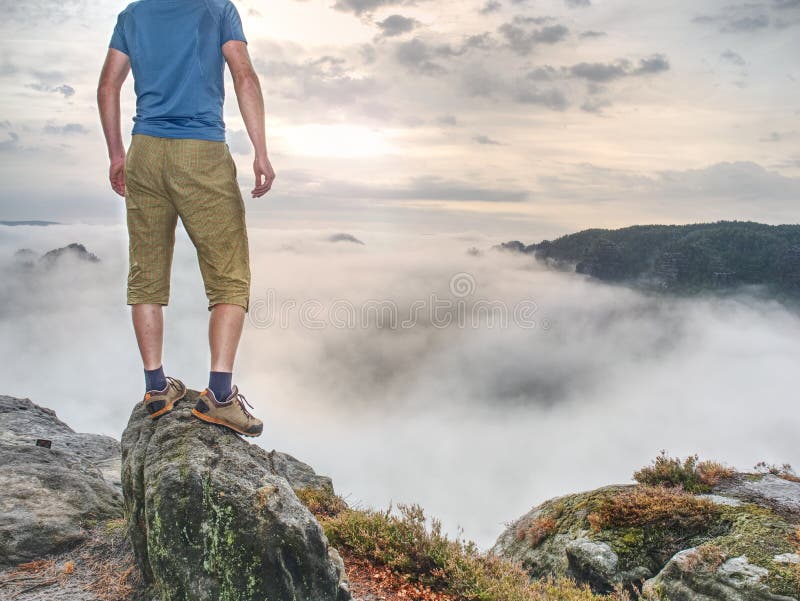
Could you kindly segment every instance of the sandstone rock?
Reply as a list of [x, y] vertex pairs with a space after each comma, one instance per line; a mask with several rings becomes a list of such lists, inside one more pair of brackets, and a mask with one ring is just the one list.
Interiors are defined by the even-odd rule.
[[729, 497], [724, 496], [716, 494], [697, 494], [698, 497], [707, 499], [717, 504], [731, 506], [739, 506], [743, 502], [735, 498]]
[[796, 564], [800, 563], [800, 554], [796, 553], [783, 553], [774, 556], [773, 561], [780, 564]]
[[566, 543], [565, 552], [571, 572], [577, 575], [580, 580], [593, 583], [594, 589], [606, 588], [608, 584], [617, 580], [619, 559], [617, 555], [606, 542], [594, 542], [584, 538], [579, 538]]
[[[592, 503], [598, 499], [628, 490], [630, 486], [613, 485], [588, 492], [555, 498], [536, 507], [510, 525], [499, 537], [489, 552], [519, 562], [535, 578], [543, 578], [552, 575], [567, 576], [588, 584], [598, 593], [609, 593], [618, 585], [631, 587], [654, 575], [652, 557], [632, 558], [626, 556], [624, 566], [611, 543], [591, 531], [587, 519]], [[547, 536], [530, 539], [525, 533], [543, 521], [552, 520], [552, 532]]]
[[518, 562], [535, 578], [567, 576], [588, 584], [596, 592], [607, 593], [620, 585], [632, 592], [645, 585], [652, 598], [672, 601], [695, 600], [748, 601], [800, 599], [800, 582], [797, 577], [795, 532], [800, 524], [796, 510], [800, 501], [800, 484], [771, 475], [737, 474], [713, 487], [710, 493], [696, 496], [714, 503], [714, 511], [702, 514], [702, 521], [685, 521], [674, 519], [630, 523], [620, 522], [600, 527], [590, 519], [591, 514], [618, 496], [635, 489], [636, 485], [607, 486], [596, 490], [564, 496], [544, 502], [510, 524], [500, 535], [490, 552]]
[[[119, 445], [114, 439], [101, 435], [76, 433], [57, 418], [55, 412], [38, 406], [28, 399], [0, 396], [0, 516], [0, 564], [13, 564], [37, 559], [46, 554], [69, 548], [85, 539], [89, 528], [99, 521], [122, 516], [122, 501], [119, 486]], [[52, 440], [51, 449], [34, 446], [37, 438]]]
[[733, 478], [722, 482], [713, 490], [716, 494], [751, 503], [767, 506], [780, 515], [791, 521], [800, 522], [800, 482], [791, 481], [772, 474], [739, 474]]
[[646, 582], [643, 591], [647, 595], [660, 599], [667, 599], [671, 601], [796, 601], [796, 597], [771, 593], [769, 586], [762, 582], [770, 574], [767, 569], [751, 564], [746, 556], [732, 557], [718, 566], [708, 564], [697, 549], [692, 548], [679, 552], [673, 557], [656, 577]]
[[40, 262], [50, 266], [54, 265], [65, 257], [70, 257], [76, 260], [94, 263], [100, 262], [100, 259], [93, 253], [89, 252], [83, 244], [77, 243], [72, 243], [66, 246], [54, 249], [46, 253], [40, 258]]
[[263, 450], [224, 428], [199, 421], [189, 413], [198, 393], [191, 390], [175, 411], [151, 421], [141, 403], [135, 407], [122, 438], [122, 481], [131, 542], [146, 581], [154, 583], [164, 601], [247, 601], [252, 600], [345, 601], [351, 599], [339, 556], [330, 548], [319, 523], [296, 496], [294, 490], [310, 486], [331, 487], [330, 480], [315, 474], [311, 468], [287, 455]]

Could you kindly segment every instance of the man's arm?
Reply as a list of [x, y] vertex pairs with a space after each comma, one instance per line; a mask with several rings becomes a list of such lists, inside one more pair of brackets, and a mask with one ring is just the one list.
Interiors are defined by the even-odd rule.
[[255, 159], [253, 165], [256, 180], [255, 187], [251, 192], [253, 197], [263, 196], [270, 188], [275, 178], [275, 174], [268, 157], [266, 146], [264, 103], [258, 76], [253, 68], [245, 42], [238, 40], [230, 40], [221, 46], [223, 54], [231, 72], [238, 103], [249, 137], [255, 149]]
[[100, 75], [97, 92], [97, 99], [101, 122], [107, 145], [110, 162], [109, 177], [113, 189], [121, 196], [125, 196], [125, 176], [124, 172], [125, 156], [125, 149], [122, 141], [121, 128], [120, 90], [130, 70], [130, 61], [128, 55], [114, 48], [109, 48], [107, 56]]

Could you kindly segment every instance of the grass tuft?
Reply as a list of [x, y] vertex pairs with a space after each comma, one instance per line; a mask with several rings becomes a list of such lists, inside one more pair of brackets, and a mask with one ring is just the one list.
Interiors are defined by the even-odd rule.
[[762, 461], [753, 466], [757, 473], [764, 474], [771, 474], [792, 482], [800, 482], [800, 477], [798, 477], [791, 465], [787, 463], [779, 466]]
[[398, 504], [399, 515], [392, 512], [391, 506], [385, 511], [370, 509], [347, 509], [321, 521], [331, 545], [345, 550], [350, 555], [386, 566], [396, 572], [437, 592], [444, 593], [462, 601], [628, 601], [629, 597], [622, 591], [609, 595], [595, 595], [587, 585], [578, 585], [568, 578], [553, 578], [531, 581], [530, 576], [520, 564], [491, 554], [480, 552], [474, 543], [460, 538], [452, 540], [442, 533], [440, 521], [433, 519], [427, 520], [420, 505]]
[[349, 507], [343, 498], [328, 488], [308, 487], [294, 491], [299, 499], [318, 519], [329, 517], [334, 517]]
[[683, 460], [669, 457], [663, 449], [650, 466], [645, 467], [635, 472], [633, 477], [638, 483], [651, 486], [680, 487], [688, 492], [701, 493], [708, 493], [712, 487], [722, 480], [732, 477], [735, 473], [733, 469], [716, 462], [708, 461], [699, 461], [698, 455], [692, 455]]

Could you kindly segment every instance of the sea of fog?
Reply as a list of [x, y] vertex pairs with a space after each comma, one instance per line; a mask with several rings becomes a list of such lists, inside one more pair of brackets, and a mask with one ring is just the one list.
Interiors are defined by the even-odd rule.
[[[350, 231], [360, 242], [330, 239], [337, 231], [251, 228], [252, 304], [238, 358], [235, 381], [265, 423], [265, 432], [255, 443], [292, 454], [333, 478], [335, 488], [353, 506], [383, 508], [417, 502], [453, 536], [462, 535], [487, 549], [508, 522], [549, 497], [630, 479], [632, 472], [664, 449], [673, 455], [699, 454], [747, 470], [760, 461], [800, 464], [797, 368], [800, 363], [800, 317], [777, 304], [744, 296], [735, 298], [664, 299], [590, 281], [579, 275], [547, 271], [527, 257], [489, 250], [499, 240], [475, 235], [428, 236], [388, 231]], [[133, 404], [142, 397], [143, 377], [125, 299], [127, 244], [125, 227], [58, 225], [46, 227], [0, 227], [0, 394], [27, 397], [54, 410], [75, 429], [120, 436]], [[203, 388], [207, 377], [207, 307], [193, 249], [184, 232], [179, 230], [166, 332], [165, 369], [194, 388]], [[51, 268], [22, 268], [14, 251], [26, 247], [38, 254], [77, 241], [102, 258], [100, 264], [66, 260]]]

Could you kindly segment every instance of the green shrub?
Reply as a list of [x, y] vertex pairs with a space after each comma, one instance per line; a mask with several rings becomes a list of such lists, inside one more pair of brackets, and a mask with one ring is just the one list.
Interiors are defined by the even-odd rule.
[[322, 525], [331, 544], [348, 554], [390, 567], [397, 572], [440, 592], [451, 595], [460, 601], [594, 601], [629, 600], [628, 596], [621, 592], [610, 595], [596, 595], [586, 586], [580, 586], [565, 577], [531, 581], [529, 575], [519, 564], [497, 556], [480, 552], [473, 542], [459, 539], [452, 540], [442, 533], [440, 521], [431, 518], [429, 528], [421, 506], [398, 504], [399, 515], [393, 514], [390, 507], [386, 511], [345, 509], [333, 517], [322, 519]]

